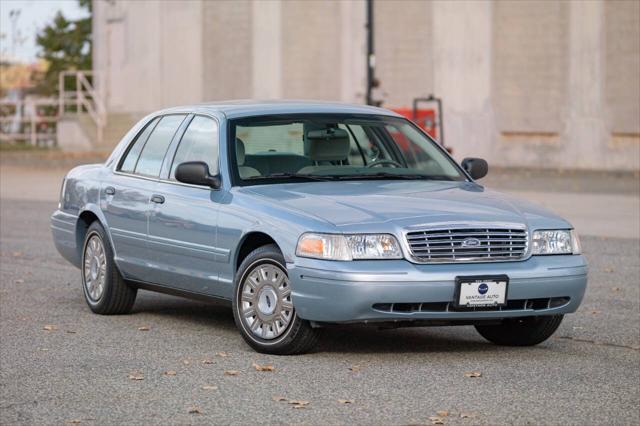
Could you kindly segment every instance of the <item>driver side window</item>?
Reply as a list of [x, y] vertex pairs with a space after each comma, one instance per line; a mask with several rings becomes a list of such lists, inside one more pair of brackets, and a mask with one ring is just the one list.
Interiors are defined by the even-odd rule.
[[175, 180], [175, 172], [179, 164], [191, 161], [200, 161], [204, 162], [208, 165], [210, 174], [214, 175], [218, 174], [218, 126], [215, 120], [204, 116], [195, 116], [182, 137], [174, 158], [171, 169], [170, 180]]

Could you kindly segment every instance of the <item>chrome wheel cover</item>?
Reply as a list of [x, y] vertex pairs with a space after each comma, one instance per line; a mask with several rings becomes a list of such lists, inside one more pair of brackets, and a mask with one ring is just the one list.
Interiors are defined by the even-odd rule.
[[85, 247], [84, 255], [83, 270], [84, 284], [87, 296], [94, 302], [98, 302], [104, 293], [106, 278], [106, 270], [107, 264], [105, 251], [103, 243], [99, 236], [93, 234], [88, 241]]
[[241, 320], [254, 336], [267, 340], [276, 339], [286, 332], [293, 318], [294, 314], [290, 284], [286, 273], [279, 267], [273, 264], [267, 263], [256, 266], [247, 273], [241, 284], [239, 306]]

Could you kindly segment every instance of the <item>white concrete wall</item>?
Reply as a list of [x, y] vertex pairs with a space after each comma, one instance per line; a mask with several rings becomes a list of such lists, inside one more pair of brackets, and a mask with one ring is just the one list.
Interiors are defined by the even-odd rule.
[[94, 1], [94, 68], [102, 74], [99, 86], [99, 90], [106, 102], [108, 111], [125, 112], [143, 112], [178, 104], [202, 101], [203, 86], [202, 23], [202, 2], [198, 0], [186, 2], [175, 0], [157, 0], [124, 2], [119, 0], [111, 2]]
[[494, 132], [494, 122], [491, 101], [491, 19], [492, 5], [487, 1], [466, 0], [457, 2], [433, 2], [432, 21], [433, 30], [432, 45], [434, 64], [434, 95], [443, 98], [445, 143], [453, 148], [455, 156], [461, 159], [467, 156], [480, 156], [489, 157], [492, 146], [491, 142]]

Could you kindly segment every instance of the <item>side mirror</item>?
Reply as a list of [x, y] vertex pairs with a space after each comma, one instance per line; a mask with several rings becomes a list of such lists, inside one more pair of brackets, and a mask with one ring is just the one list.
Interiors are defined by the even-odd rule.
[[205, 185], [215, 189], [219, 189], [221, 184], [219, 176], [214, 176], [210, 175], [208, 166], [205, 162], [197, 161], [185, 162], [178, 165], [175, 174], [176, 180], [183, 183], [198, 185]]
[[474, 180], [480, 179], [486, 176], [488, 172], [488, 163], [484, 159], [478, 158], [466, 158], [462, 161], [461, 165]]

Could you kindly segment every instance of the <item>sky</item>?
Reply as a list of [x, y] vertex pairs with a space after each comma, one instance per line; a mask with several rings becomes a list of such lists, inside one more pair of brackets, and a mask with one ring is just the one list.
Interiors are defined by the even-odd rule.
[[36, 60], [38, 51], [35, 42], [37, 32], [52, 21], [58, 11], [62, 12], [67, 19], [77, 19], [86, 16], [87, 12], [79, 7], [77, 0], [0, 0], [0, 55], [12, 57], [12, 26], [10, 18], [10, 10], [20, 10], [15, 28], [17, 33], [15, 49], [15, 57], [19, 60], [25, 62], [32, 62]]

